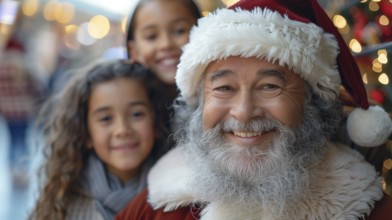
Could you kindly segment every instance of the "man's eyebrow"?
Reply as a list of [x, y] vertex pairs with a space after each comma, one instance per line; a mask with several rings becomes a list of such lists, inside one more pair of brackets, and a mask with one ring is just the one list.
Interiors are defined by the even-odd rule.
[[234, 73], [230, 70], [224, 69], [226, 70], [220, 70], [212, 72], [208, 74], [208, 79], [209, 77], [210, 81], [214, 81], [225, 76], [233, 74]]
[[257, 71], [257, 74], [262, 77], [271, 76], [277, 77], [281, 79], [282, 81], [286, 82], [287, 80], [287, 78], [285, 74], [282, 70], [274, 69], [261, 69]]

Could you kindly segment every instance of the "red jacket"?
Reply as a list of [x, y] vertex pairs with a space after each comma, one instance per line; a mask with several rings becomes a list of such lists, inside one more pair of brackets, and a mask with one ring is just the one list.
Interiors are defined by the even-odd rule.
[[[174, 211], [168, 212], [163, 212], [163, 209], [154, 210], [147, 202], [147, 195], [149, 191], [145, 190], [127, 205], [123, 211], [116, 216], [115, 220], [196, 220], [200, 219], [199, 213], [200, 209], [195, 206], [189, 207], [191, 206], [180, 208]], [[382, 200], [376, 203], [375, 207], [371, 213], [365, 220], [392, 220], [392, 197], [385, 194]]]

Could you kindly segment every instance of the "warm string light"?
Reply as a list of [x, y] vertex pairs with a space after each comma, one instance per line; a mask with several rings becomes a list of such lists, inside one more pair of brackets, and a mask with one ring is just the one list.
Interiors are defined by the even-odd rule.
[[[373, 60], [372, 64], [372, 68], [373, 72], [377, 73], [381, 73], [380, 74], [378, 77], [379, 84], [380, 83], [384, 85], [388, 85], [389, 83], [389, 79], [388, 75], [384, 72], [383, 71], [383, 65], [387, 64], [388, 63], [387, 52], [385, 49], [381, 49], [383, 50], [378, 50], [377, 55], [378, 53], [378, 57]], [[363, 77], [363, 81], [366, 82], [365, 84], [367, 84], [367, 76], [365, 78], [366, 72]]]
[[353, 52], [358, 53], [360, 53], [362, 51], [362, 47], [358, 40], [354, 39], [353, 39], [349, 42], [349, 46]]
[[377, 73], [381, 73], [382, 71], [382, 64], [379, 62], [377, 58], [373, 60], [372, 65], [372, 70]]
[[[385, 85], [389, 85], [389, 79], [388, 75], [383, 70], [383, 65], [388, 64], [388, 55], [386, 50], [378, 50], [378, 56], [373, 60], [372, 65], [372, 71], [379, 74], [378, 79], [379, 83]], [[333, 25], [338, 28], [340, 33], [345, 34], [350, 34], [350, 28], [345, 18], [341, 14], [337, 14], [332, 17]], [[353, 53], [358, 53], [362, 52], [362, 44], [356, 39], [354, 38], [349, 41], [349, 47]], [[371, 0], [368, 6], [370, 11], [379, 11], [379, 4], [380, 0]], [[390, 24], [389, 18], [385, 15], [380, 15], [377, 20], [380, 25], [387, 26]], [[362, 74], [362, 79], [365, 84], [368, 84], [368, 77], [367, 73]], [[369, 1], [366, 0], [361, 0], [361, 3], [365, 3]]]
[[334, 18], [332, 19], [334, 24], [337, 28], [342, 29], [346, 27], [347, 26], [347, 22], [345, 18], [341, 15], [338, 15], [338, 14], [332, 17]]
[[228, 7], [238, 2], [240, 0], [222, 0], [223, 3]]
[[56, 0], [49, 0], [44, 7], [44, 18], [49, 21], [56, 21], [63, 24], [69, 23], [73, 18], [74, 17], [75, 9], [73, 4], [69, 2], [60, 2]]
[[127, 29], [128, 20], [128, 16], [124, 16], [121, 20], [121, 29], [123, 33], [126, 33]]
[[49, 21], [54, 21], [56, 16], [56, 13], [61, 13], [61, 6], [58, 4], [62, 4], [60, 2], [53, 0], [49, 1], [48, 1], [44, 7], [44, 18]]
[[[75, 17], [76, 9], [72, 1], [54, 0], [48, 0], [43, 7], [43, 16], [46, 20], [50, 21], [54, 21], [64, 25], [65, 29], [71, 30], [71, 26], [74, 33], [69, 35], [74, 37], [76, 41], [83, 45], [92, 45], [98, 40], [105, 38], [108, 34], [110, 32], [111, 26], [109, 18], [103, 15], [97, 15], [93, 17], [88, 21], [82, 21], [75, 27], [74, 25], [68, 26], [72, 22]], [[121, 11], [117, 8], [121, 8], [124, 14], [124, 8], [129, 8], [125, 6], [130, 3], [123, 3], [119, 4], [108, 6], [107, 11]], [[121, 29], [122, 33], [126, 33], [127, 21], [127, 15], [125, 15], [120, 18]], [[39, 0], [25, 0], [26, 7], [31, 8], [34, 2], [39, 2]], [[97, 2], [96, 7], [104, 7], [104, 3]], [[88, 0], [82, 0], [87, 3], [92, 4]], [[67, 40], [71, 39], [68, 35]], [[123, 1], [115, 0], [121, 2], [127, 2]], [[34, 14], [31, 11], [30, 14]]]
[[379, 24], [384, 26], [388, 26], [390, 22], [388, 17], [384, 15], [381, 15], [379, 19]]
[[365, 72], [362, 76], [362, 81], [366, 84], [368, 84], [367, 72], [366, 74]]
[[381, 84], [386, 85], [390, 84], [389, 83], [389, 78], [387, 74], [385, 73], [383, 73], [379, 75], [378, 80]]
[[110, 22], [108, 18], [102, 15], [99, 15], [92, 17], [88, 24], [88, 32], [90, 35], [92, 37], [96, 39], [101, 39], [105, 37], [109, 32], [110, 28]]
[[39, 3], [38, 0], [25, 0], [22, 5], [22, 10], [23, 14], [30, 17], [35, 15], [37, 12], [39, 7]]
[[369, 1], [369, 6], [368, 6], [370, 11], [374, 11], [375, 12], [379, 10], [379, 6], [378, 2], [372, 1], [370, 3]]
[[65, 2], [60, 5], [61, 9], [61, 12], [57, 15], [56, 20], [60, 23], [64, 24], [68, 23], [73, 19], [75, 10], [74, 5], [68, 2]]

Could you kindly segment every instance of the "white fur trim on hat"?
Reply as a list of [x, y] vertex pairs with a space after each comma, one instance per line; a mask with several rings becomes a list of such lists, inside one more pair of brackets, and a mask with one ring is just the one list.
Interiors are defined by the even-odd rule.
[[347, 130], [349, 136], [353, 142], [360, 146], [369, 147], [374, 147], [379, 146], [385, 143], [388, 139], [392, 132], [392, 122], [390, 117], [381, 107], [377, 106], [371, 106], [366, 110], [359, 108], [354, 109], [349, 115], [347, 122]]
[[256, 57], [288, 66], [292, 70], [297, 73], [310, 84], [316, 93], [327, 100], [334, 100], [339, 91], [340, 79], [336, 62], [338, 51], [338, 44], [333, 35], [324, 32], [323, 29], [312, 23], [306, 23], [295, 21], [268, 9], [256, 8], [252, 11], [237, 9], [236, 11], [228, 9], [220, 9], [199, 20], [198, 26], [193, 28], [190, 34], [190, 42], [184, 47], [184, 51], [181, 57], [176, 77], [176, 82], [182, 96], [188, 104], [196, 104], [196, 90], [202, 78], [202, 74], [210, 62], [224, 59], [231, 56]]

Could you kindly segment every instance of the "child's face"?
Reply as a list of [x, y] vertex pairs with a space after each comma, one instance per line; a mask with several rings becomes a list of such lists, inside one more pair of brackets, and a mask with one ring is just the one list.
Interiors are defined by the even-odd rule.
[[182, 46], [188, 42], [190, 28], [195, 24], [196, 20], [187, 7], [179, 0], [157, 0], [147, 2], [142, 5], [136, 13], [134, 19], [135, 24], [134, 35], [134, 41], [128, 42], [129, 50], [131, 53], [131, 58], [152, 69], [157, 75], [159, 79], [168, 84], [175, 84], [175, 75], [179, 58], [182, 53]]
[[154, 140], [153, 115], [147, 93], [145, 89], [141, 84], [134, 80], [125, 78], [120, 78], [110, 81], [101, 83], [93, 87], [88, 105], [88, 127], [90, 135], [89, 147], [93, 148], [99, 157], [107, 166], [109, 171], [118, 176], [124, 182], [135, 176], [140, 166], [152, 150]]

